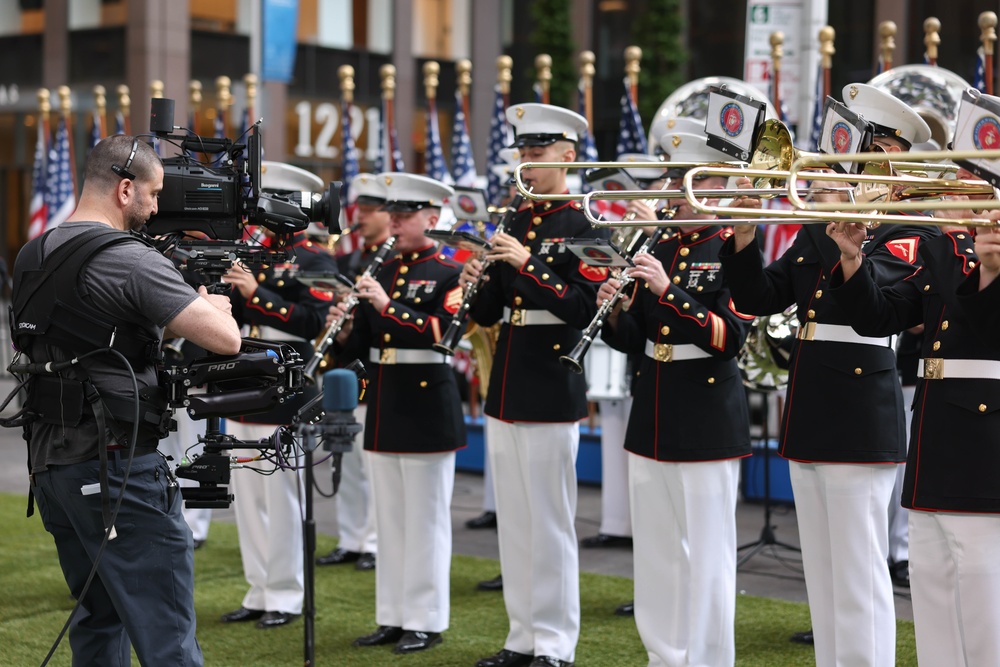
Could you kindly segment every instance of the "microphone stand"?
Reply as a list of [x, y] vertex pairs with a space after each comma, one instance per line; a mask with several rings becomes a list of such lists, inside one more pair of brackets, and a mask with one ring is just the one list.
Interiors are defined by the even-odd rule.
[[304, 500], [302, 529], [303, 533], [303, 558], [304, 592], [303, 607], [304, 641], [303, 646], [305, 667], [312, 667], [315, 663], [315, 569], [316, 527], [313, 511], [313, 453], [318, 444], [316, 437], [316, 426], [312, 424], [298, 424], [297, 429], [297, 436], [304, 452]]

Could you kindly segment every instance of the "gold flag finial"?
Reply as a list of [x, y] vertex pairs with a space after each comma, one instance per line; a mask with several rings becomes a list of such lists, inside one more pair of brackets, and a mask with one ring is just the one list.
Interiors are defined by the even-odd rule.
[[879, 25], [880, 45], [880, 54], [882, 59], [883, 71], [887, 70], [892, 68], [893, 54], [896, 46], [894, 38], [897, 33], [897, 25], [892, 21], [884, 21]]
[[440, 66], [438, 62], [434, 61], [426, 61], [423, 66], [424, 84], [426, 97], [429, 99], [435, 99], [439, 81]]
[[94, 85], [93, 92], [95, 100], [95, 108], [102, 119], [104, 117], [106, 110], [106, 88], [102, 85]]
[[941, 41], [939, 34], [941, 23], [936, 17], [929, 17], [924, 21], [923, 26], [925, 34], [924, 42], [926, 49], [926, 54], [929, 61], [933, 64], [938, 59], [938, 47]]
[[162, 98], [164, 91], [164, 85], [163, 81], [157, 79], [151, 80], [150, 86], [151, 98]]
[[994, 52], [994, 44], [997, 39], [997, 34], [995, 29], [998, 23], [998, 18], [996, 13], [992, 11], [985, 11], [980, 14], [978, 18], [978, 25], [981, 30], [981, 34], [980, 39], [983, 44], [984, 54], [988, 56], [992, 56]]
[[472, 80], [472, 62], [467, 59], [461, 59], [456, 63], [457, 87], [463, 98], [468, 96], [471, 88]]
[[[192, 109], [196, 111], [199, 110], [202, 102], [202, 83], [198, 80], [191, 80], [189, 83], [189, 99]], [[194, 127], [191, 131], [195, 131]]]
[[593, 51], [586, 50], [581, 52], [579, 56], [580, 72], [580, 76], [584, 81], [585, 86], [590, 86], [596, 73], [595, 63], [596, 57]]
[[496, 60], [496, 64], [498, 72], [498, 83], [500, 87], [500, 92], [505, 95], [509, 94], [510, 90], [510, 86], [512, 79], [512, 72], [513, 62], [511, 57], [506, 55], [501, 55]]
[[57, 92], [60, 103], [60, 111], [64, 117], [68, 117], [72, 109], [72, 104], [71, 91], [69, 87], [65, 85], [57, 87]]
[[541, 88], [543, 100], [546, 98], [550, 88], [550, 84], [552, 76], [551, 70], [552, 64], [552, 59], [550, 55], [542, 53], [535, 57], [535, 64], [537, 81]]
[[[252, 73], [246, 73], [243, 78], [246, 91], [247, 103], [248, 108], [253, 109], [255, 106], [258, 89], [258, 78], [256, 74]], [[248, 122], [253, 123], [255, 119], [248, 119]]]
[[216, 88], [216, 96], [218, 108], [224, 111], [232, 104], [231, 83], [230, 77], [222, 75], [216, 78], [215, 82]]
[[382, 97], [387, 100], [393, 99], [396, 86], [396, 68], [390, 64], [384, 64], [380, 69]]
[[831, 69], [832, 65], [832, 57], [836, 52], [834, 47], [835, 31], [832, 26], [827, 25], [819, 30], [819, 39], [820, 43], [819, 52], [821, 56], [821, 66], [825, 69]]
[[122, 84], [116, 87], [116, 91], [118, 98], [118, 104], [120, 111], [125, 118], [128, 118], [130, 111], [130, 107], [131, 103], [130, 98], [130, 91], [128, 85]]
[[626, 47], [624, 52], [625, 62], [625, 73], [629, 80], [629, 84], [634, 88], [638, 85], [640, 69], [641, 69], [642, 49], [638, 46], [633, 45]]
[[352, 65], [343, 65], [338, 68], [338, 76], [340, 83], [340, 88], [343, 101], [349, 104], [353, 103], [354, 92], [356, 87], [354, 79], [355, 71]]
[[775, 72], [780, 71], [780, 67], [783, 56], [783, 45], [785, 37], [782, 31], [775, 31], [770, 34], [769, 38], [769, 42], [771, 46], [771, 56], [773, 64], [773, 68]]
[[39, 111], [43, 116], [47, 116], [51, 110], [51, 98], [50, 91], [46, 88], [39, 88], [37, 92], [38, 105]]

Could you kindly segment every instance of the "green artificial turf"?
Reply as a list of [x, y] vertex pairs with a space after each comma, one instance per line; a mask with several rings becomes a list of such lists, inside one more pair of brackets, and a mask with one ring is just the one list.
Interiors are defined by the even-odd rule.
[[[441, 645], [425, 653], [398, 657], [387, 647], [360, 649], [351, 647], [351, 639], [374, 630], [374, 574], [347, 567], [320, 567], [316, 571], [315, 665], [423, 667], [472, 666], [476, 660], [502, 648], [508, 625], [501, 594], [475, 591], [475, 582], [496, 576], [497, 562], [455, 555], [451, 575], [451, 625]], [[51, 540], [37, 516], [24, 519], [25, 497], [0, 493], [0, 667], [39, 666], [72, 607]], [[234, 525], [216, 521], [207, 544], [196, 553], [196, 603], [199, 638], [208, 667], [298, 666], [303, 664], [303, 620], [264, 632], [250, 624], [223, 625], [218, 616], [238, 607], [246, 590]], [[576, 659], [580, 667], [645, 666], [646, 656], [632, 619], [613, 616], [614, 607], [632, 597], [631, 579], [583, 573], [581, 577], [582, 628]], [[789, 643], [788, 636], [809, 626], [808, 608], [802, 604], [740, 595], [737, 603], [736, 640], [738, 666], [784, 667], [814, 665], [812, 648]], [[912, 622], [898, 622], [897, 665], [916, 665]], [[68, 643], [65, 639], [50, 665], [70, 665]], [[331, 538], [320, 536], [317, 552], [324, 553], [335, 545]]]

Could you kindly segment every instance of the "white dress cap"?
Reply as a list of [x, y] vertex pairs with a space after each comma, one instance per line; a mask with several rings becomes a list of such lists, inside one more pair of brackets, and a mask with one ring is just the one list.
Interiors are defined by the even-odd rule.
[[672, 148], [670, 155], [671, 162], [719, 163], [731, 161], [733, 159], [728, 155], [707, 145], [707, 136], [681, 132], [668, 132], [659, 139], [661, 144]]
[[[663, 168], [651, 167], [630, 167], [626, 166], [622, 169], [633, 179], [650, 181], [659, 179], [664, 177], [666, 171], [669, 167], [669, 163], [663, 162]], [[640, 162], [644, 163], [655, 162], [662, 162], [659, 157], [653, 155], [633, 153], [624, 153], [617, 158], [617, 162], [626, 163], [624, 164]]]
[[389, 172], [378, 175], [378, 179], [386, 186], [386, 204], [383, 208], [390, 212], [411, 212], [431, 207], [440, 208], [446, 206], [454, 194], [453, 188], [429, 177], [401, 172]]
[[875, 136], [887, 136], [899, 138], [911, 145], [926, 142], [931, 138], [930, 128], [920, 115], [909, 106], [889, 93], [867, 84], [855, 83], [843, 87], [843, 101], [849, 109], [875, 125]]
[[[683, 132], [693, 134], [705, 134], [705, 119], [700, 119], [689, 116], [673, 116], [665, 114], [658, 114], [651, 123], [649, 135], [658, 143], [660, 138], [669, 133]], [[669, 156], [674, 148], [669, 144], [659, 144], [662, 151]]]
[[351, 182], [349, 189], [349, 194], [352, 200], [358, 203], [367, 204], [375, 204], [382, 205], [386, 200], [386, 188], [384, 184], [375, 174], [367, 173], [358, 173]]
[[553, 105], [533, 103], [526, 103], [509, 107], [506, 112], [507, 120], [515, 128], [515, 140], [511, 147], [536, 146], [545, 146], [559, 140], [578, 141], [580, 137], [588, 128], [586, 118], [578, 113]]
[[285, 192], [322, 192], [325, 188], [325, 182], [313, 173], [286, 163], [270, 161], [262, 161], [261, 166], [261, 188], [268, 191]]
[[500, 150], [499, 156], [502, 162], [492, 165], [490, 168], [493, 174], [503, 179], [509, 179], [513, 177], [514, 171], [520, 160], [520, 156], [519, 149], [512, 147], [506, 147]]

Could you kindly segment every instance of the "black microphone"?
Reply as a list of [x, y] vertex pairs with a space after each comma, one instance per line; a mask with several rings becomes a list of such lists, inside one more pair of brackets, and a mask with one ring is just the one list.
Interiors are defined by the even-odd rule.
[[354, 417], [354, 410], [357, 406], [358, 381], [355, 373], [345, 369], [333, 369], [323, 374], [323, 416], [319, 424], [319, 431], [324, 449], [331, 452], [333, 494], [339, 489], [342, 470], [341, 463], [343, 453], [349, 451], [353, 445], [356, 434], [362, 430], [362, 425], [357, 423]]
[[26, 363], [11, 364], [8, 369], [12, 374], [28, 373], [26, 374], [53, 374], [71, 367], [79, 362], [78, 357], [70, 360], [61, 362]]

